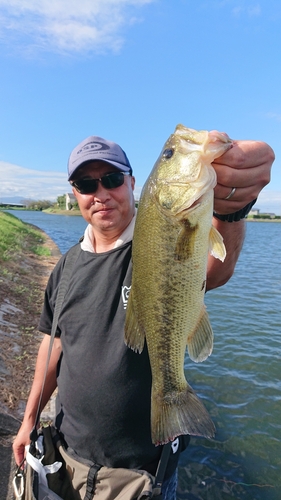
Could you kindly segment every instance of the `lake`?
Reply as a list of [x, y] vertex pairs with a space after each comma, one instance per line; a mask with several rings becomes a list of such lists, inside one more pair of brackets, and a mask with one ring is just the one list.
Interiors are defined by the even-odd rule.
[[[192, 438], [189, 446], [180, 458], [178, 500], [246, 500], [280, 500], [281, 496], [281, 261], [281, 223], [247, 222], [246, 238], [234, 275], [226, 285], [206, 294], [206, 303], [215, 335], [214, 352], [203, 364], [196, 364], [185, 358], [186, 379], [203, 400], [215, 423], [217, 430], [215, 439]], [[53, 215], [40, 212], [10, 211], [16, 216], [43, 229], [58, 245], [62, 253], [79, 240], [86, 226], [82, 217]]]

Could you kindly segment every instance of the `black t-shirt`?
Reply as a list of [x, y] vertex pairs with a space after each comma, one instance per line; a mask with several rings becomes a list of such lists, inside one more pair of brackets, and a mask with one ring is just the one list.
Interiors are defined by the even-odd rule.
[[[57, 336], [61, 336], [62, 354], [58, 368], [58, 394], [56, 404], [57, 415], [55, 423], [67, 443], [79, 456], [110, 467], [143, 468], [154, 473], [161, 453], [161, 447], [152, 444], [150, 430], [151, 370], [146, 345], [141, 355], [126, 347], [124, 340], [124, 327], [127, 303], [131, 282], [132, 271], [131, 256], [131, 242], [105, 253], [92, 253], [81, 250], [74, 266], [58, 323]], [[65, 260], [63, 255], [50, 277], [46, 290], [43, 311], [40, 319], [39, 328], [43, 333], [50, 334], [54, 307], [59, 283]], [[172, 458], [166, 476], [170, 475], [176, 467], [181, 446]]]

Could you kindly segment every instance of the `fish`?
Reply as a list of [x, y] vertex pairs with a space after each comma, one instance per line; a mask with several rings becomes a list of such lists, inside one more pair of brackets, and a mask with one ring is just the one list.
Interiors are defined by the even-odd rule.
[[184, 366], [186, 347], [190, 358], [195, 362], [202, 362], [211, 354], [213, 347], [213, 333], [204, 302], [208, 253], [224, 262], [226, 254], [222, 236], [212, 225], [214, 190], [217, 181], [212, 162], [232, 146], [232, 142], [226, 134], [213, 131], [195, 130], [179, 124], [166, 142], [142, 190], [138, 206], [132, 245], [132, 282], [127, 307], [125, 325], [125, 344], [136, 352], [141, 353], [146, 340], [152, 375], [151, 400], [151, 440], [156, 445], [164, 444], [183, 434], [196, 435], [211, 438], [215, 435], [215, 427], [207, 410], [185, 378]]

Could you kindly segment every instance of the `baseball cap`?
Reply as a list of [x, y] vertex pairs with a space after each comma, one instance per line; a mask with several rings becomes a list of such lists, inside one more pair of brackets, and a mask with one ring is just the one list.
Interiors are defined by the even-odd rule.
[[113, 142], [109, 141], [97, 136], [91, 136], [84, 140], [76, 147], [75, 147], [70, 155], [68, 162], [68, 180], [72, 179], [75, 173], [81, 166], [87, 162], [98, 160], [100, 161], [104, 161], [111, 164], [121, 171], [128, 172], [132, 172], [131, 166], [126, 154], [119, 145]]

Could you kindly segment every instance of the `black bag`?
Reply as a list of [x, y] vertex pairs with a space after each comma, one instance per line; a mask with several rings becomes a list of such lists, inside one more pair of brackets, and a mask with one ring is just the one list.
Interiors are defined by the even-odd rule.
[[88, 460], [77, 460], [76, 456], [66, 451], [58, 433], [52, 425], [39, 430], [35, 446], [29, 447], [26, 456], [26, 465], [25, 472], [18, 468], [14, 481], [15, 500], [22, 500], [122, 500], [147, 500], [151, 498], [161, 500], [161, 486], [171, 448], [170, 444], [164, 446], [158, 469], [156, 478], [144, 470], [103, 467]]
[[78, 498], [74, 493], [70, 477], [66, 469], [66, 465], [58, 450], [57, 444], [59, 437], [55, 429], [50, 425], [39, 430], [37, 440], [34, 447], [32, 444], [26, 454], [25, 462], [25, 469], [18, 468], [13, 482], [15, 498], [17, 500], [75, 500]]

